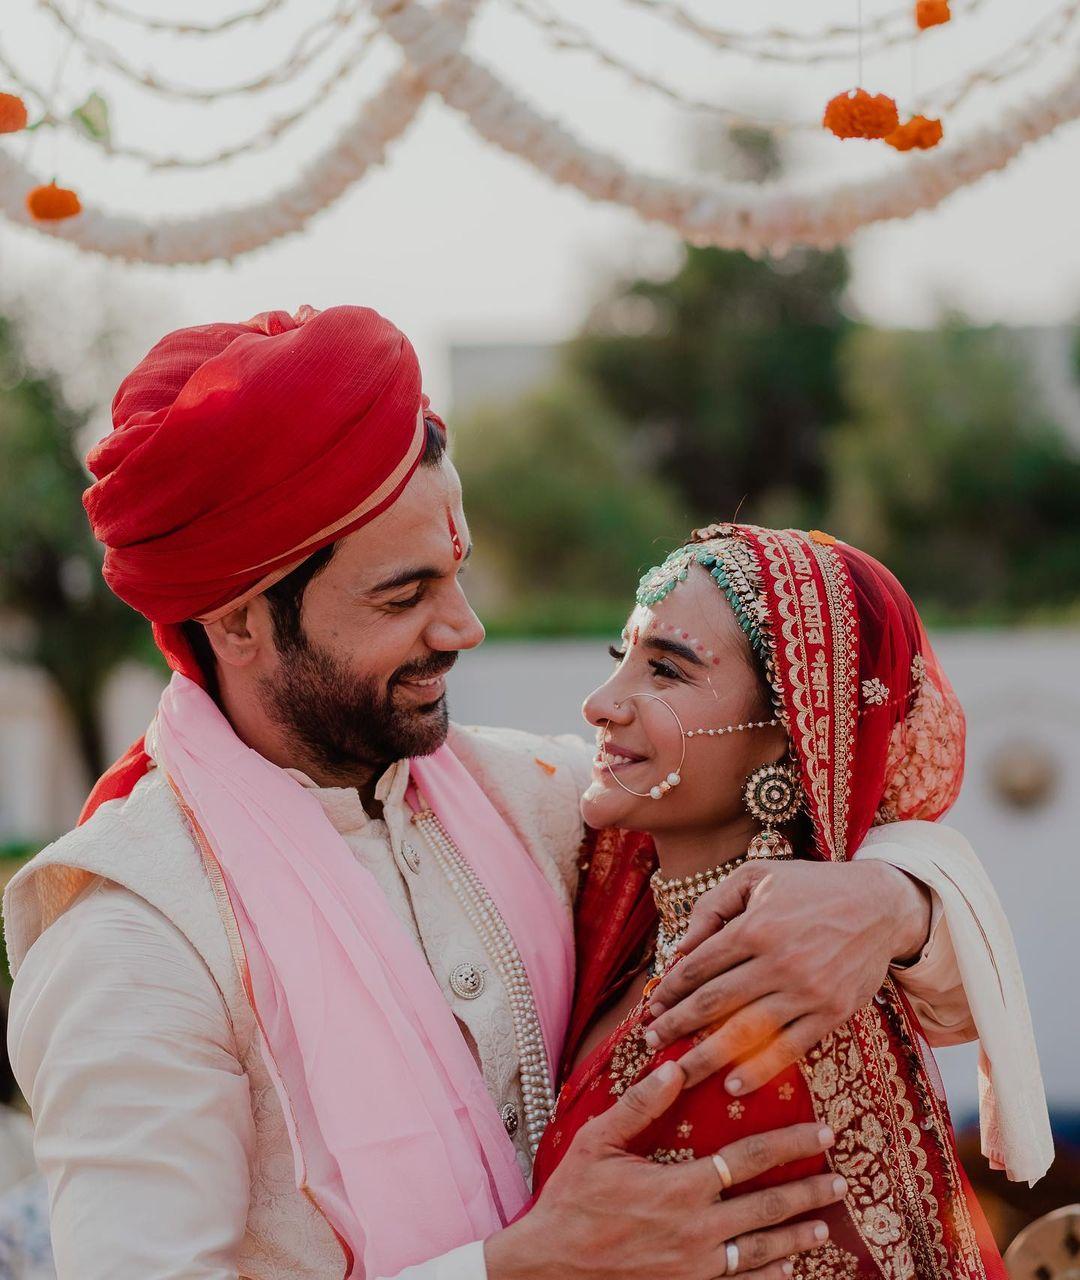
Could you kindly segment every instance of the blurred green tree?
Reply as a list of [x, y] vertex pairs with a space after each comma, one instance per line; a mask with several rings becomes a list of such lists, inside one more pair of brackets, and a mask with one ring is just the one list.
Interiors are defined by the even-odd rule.
[[[819, 514], [824, 478], [824, 442], [830, 425], [843, 415], [837, 354], [851, 324], [841, 301], [850, 276], [846, 252], [796, 249], [783, 258], [751, 258], [740, 252], [685, 246], [681, 265], [668, 279], [641, 278], [618, 284], [594, 309], [583, 333], [568, 346], [570, 365], [631, 428], [641, 453], [685, 496], [696, 521], [730, 518], [747, 498], [743, 514], [766, 523], [812, 523]], [[705, 167], [745, 181], [764, 182], [782, 171], [783, 159], [774, 136], [751, 129], [709, 131], [698, 138], [699, 160]]]
[[1027, 367], [1007, 329], [973, 327], [956, 318], [929, 332], [861, 330], [847, 336], [840, 363], [849, 416], [828, 444], [831, 497], [828, 527], [885, 561], [920, 603], [943, 617], [1008, 620], [1041, 609], [1075, 605], [1080, 581], [1080, 458], [1057, 427], [1047, 421]]
[[844, 252], [794, 251], [782, 261], [756, 260], [737, 252], [688, 246], [681, 268], [667, 281], [640, 279], [620, 287], [594, 311], [585, 332], [569, 345], [571, 365], [631, 427], [658, 472], [686, 495], [696, 520], [730, 519], [745, 497], [751, 501], [744, 513], [765, 520], [814, 521], [824, 480], [824, 443], [829, 428], [843, 413], [838, 364], [840, 346], [851, 325], [840, 302], [850, 274]]
[[564, 626], [572, 619], [557, 607], [568, 602], [576, 627], [602, 627], [625, 615], [638, 576], [680, 541], [688, 526], [670, 487], [637, 464], [627, 446], [624, 426], [587, 387], [565, 380], [526, 396], [511, 406], [484, 408], [454, 428], [452, 454], [462, 477], [473, 536], [483, 552], [481, 563], [490, 565], [518, 605], [518, 612], [536, 627], [547, 614]]
[[5, 499], [0, 506], [0, 606], [8, 617], [6, 650], [13, 657], [36, 664], [47, 672], [68, 711], [87, 774], [94, 779], [105, 767], [100, 698], [108, 676], [126, 657], [149, 652], [146, 622], [109, 592], [101, 576], [101, 554], [82, 509], [81, 495], [89, 480], [76, 455], [77, 436], [86, 419], [67, 403], [54, 372], [28, 367], [14, 323], [0, 316], [0, 473], [4, 478]]

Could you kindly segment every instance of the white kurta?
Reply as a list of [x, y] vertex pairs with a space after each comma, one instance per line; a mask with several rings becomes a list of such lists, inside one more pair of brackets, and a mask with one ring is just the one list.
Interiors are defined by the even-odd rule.
[[[250, 1210], [261, 1101], [252, 1095], [222, 990], [180, 927], [136, 893], [98, 877], [34, 941], [18, 972], [11, 1009], [10, 1042], [13, 1064], [35, 1115], [37, 1158], [50, 1183], [53, 1240], [59, 1280], [221, 1280], [278, 1275], [269, 1261], [261, 1268], [259, 1240], [251, 1241]], [[354, 791], [315, 788], [320, 803], [359, 861], [370, 871], [424, 954], [480, 1063], [488, 1089], [512, 1129], [521, 1112], [517, 1055], [507, 995], [452, 891], [410, 820], [404, 798], [408, 765], [397, 764], [379, 782], [383, 819], [369, 819]], [[943, 913], [936, 902], [932, 937], [918, 962], [896, 974], [915, 1003], [932, 1043], [969, 1038], [974, 1031]], [[485, 1280], [482, 1241], [402, 1272], [411, 1280]], [[577, 869], [565, 838], [561, 855], [537, 860], [569, 901]], [[530, 1165], [522, 1124], [513, 1136], [523, 1169]], [[341, 1258], [329, 1258], [319, 1280], [338, 1280]], [[538, 802], [535, 796], [520, 801], [531, 814]], [[379, 1100], [357, 1098], [358, 1113]]]

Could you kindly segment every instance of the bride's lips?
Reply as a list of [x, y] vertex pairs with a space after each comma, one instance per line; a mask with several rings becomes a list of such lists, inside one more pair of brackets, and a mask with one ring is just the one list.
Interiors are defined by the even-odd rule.
[[608, 741], [599, 743], [594, 761], [594, 772], [599, 776], [606, 775], [609, 771], [618, 772], [630, 769], [641, 763], [647, 761], [649, 757], [644, 756], [616, 742]]

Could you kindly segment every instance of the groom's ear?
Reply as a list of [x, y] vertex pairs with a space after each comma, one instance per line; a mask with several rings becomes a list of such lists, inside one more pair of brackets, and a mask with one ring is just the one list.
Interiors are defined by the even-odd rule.
[[268, 609], [264, 600], [258, 598], [238, 607], [214, 622], [205, 625], [206, 636], [218, 661], [234, 668], [248, 667], [268, 649], [273, 650], [272, 628]]

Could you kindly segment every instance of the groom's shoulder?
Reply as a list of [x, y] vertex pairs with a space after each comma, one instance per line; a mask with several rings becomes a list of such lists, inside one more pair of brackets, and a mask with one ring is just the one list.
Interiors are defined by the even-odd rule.
[[480, 726], [465, 726], [453, 724], [448, 741], [455, 753], [479, 781], [512, 782], [531, 790], [572, 792], [575, 802], [588, 785], [594, 751], [584, 739], [574, 734], [541, 735], [513, 728]]
[[105, 880], [127, 889], [129, 880], [142, 880], [162, 871], [166, 880], [177, 878], [185, 863], [195, 870], [201, 866], [198, 849], [168, 785], [155, 769], [141, 779], [128, 797], [107, 801], [86, 821], [48, 845], [18, 871], [5, 888], [3, 910], [9, 944], [14, 944], [15, 959], [25, 953], [36, 937], [75, 904], [96, 881]]
[[585, 827], [580, 812], [580, 796], [588, 785], [593, 752], [582, 738], [571, 735], [543, 736], [514, 729], [452, 725], [448, 741], [452, 750], [522, 841], [550, 883], [561, 893], [568, 908], [575, 890], [579, 853]]

